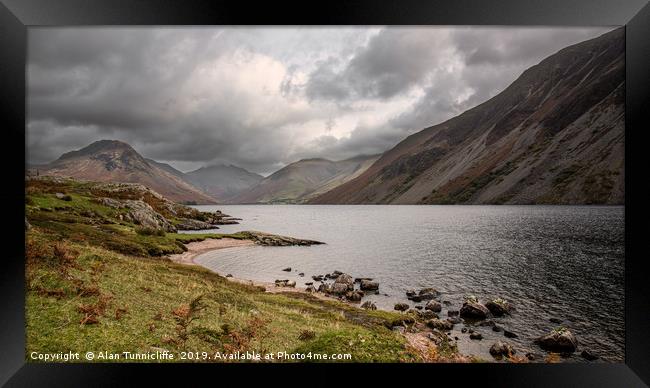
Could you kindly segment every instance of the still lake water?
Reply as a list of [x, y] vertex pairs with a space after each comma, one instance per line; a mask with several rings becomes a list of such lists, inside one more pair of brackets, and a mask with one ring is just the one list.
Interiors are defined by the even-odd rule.
[[[327, 245], [304, 247], [241, 247], [209, 252], [196, 258], [197, 262], [221, 274], [231, 273], [235, 277], [260, 281], [290, 278], [302, 285], [316, 275], [338, 270], [356, 277], [371, 277], [380, 283], [380, 294], [363, 298], [375, 302], [379, 308], [391, 310], [397, 301], [416, 305], [405, 298], [405, 290], [435, 286], [442, 294], [440, 300], [452, 302], [439, 314], [444, 320], [447, 309], [459, 310], [465, 295], [476, 295], [482, 302], [499, 297], [511, 302], [517, 310], [510, 317], [493, 319], [497, 324], [517, 334], [519, 338], [507, 339], [489, 327], [475, 327], [485, 338], [481, 341], [468, 340], [468, 334], [461, 334], [462, 324], [455, 326], [452, 335], [459, 337], [459, 350], [466, 354], [473, 354], [489, 359], [488, 347], [497, 339], [504, 339], [514, 344], [521, 354], [531, 352], [542, 358], [547, 354], [532, 344], [533, 339], [560, 325], [549, 322], [551, 317], [563, 319], [562, 325], [571, 329], [579, 340], [579, 351], [569, 360], [581, 362], [580, 351], [587, 349], [608, 361], [620, 362], [624, 361], [624, 207], [568, 206], [465, 206], [331, 205], [221, 205], [195, 207], [204, 210], [220, 210], [229, 215], [243, 219], [239, 225], [223, 225], [218, 231], [224, 233], [252, 230], [322, 241]], [[289, 274], [281, 270], [290, 266], [295, 270]], [[306, 273], [304, 278], [298, 276], [299, 271]]]

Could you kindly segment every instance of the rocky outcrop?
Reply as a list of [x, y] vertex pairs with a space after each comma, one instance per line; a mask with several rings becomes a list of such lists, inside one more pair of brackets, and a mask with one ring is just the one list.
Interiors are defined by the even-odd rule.
[[162, 230], [166, 232], [176, 232], [177, 230], [167, 219], [157, 212], [148, 204], [140, 200], [125, 200], [125, 207], [129, 209], [126, 218], [135, 224], [147, 228], [158, 230]]
[[218, 226], [215, 224], [211, 224], [207, 222], [186, 218], [182, 218], [177, 226], [178, 230], [199, 230], [214, 229], [218, 229]]
[[325, 244], [322, 242], [311, 240], [301, 239], [289, 237], [270, 234], [262, 232], [254, 231], [245, 231], [239, 233], [259, 245], [268, 246], [307, 246]]
[[552, 332], [537, 339], [535, 341], [542, 349], [553, 352], [570, 353], [577, 351], [578, 341], [570, 330], [565, 328], [561, 328], [552, 331]]

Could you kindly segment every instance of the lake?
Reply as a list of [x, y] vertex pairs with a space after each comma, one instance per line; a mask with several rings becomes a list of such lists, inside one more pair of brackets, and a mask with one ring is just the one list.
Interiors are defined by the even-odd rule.
[[[396, 302], [416, 304], [406, 299], [405, 290], [434, 287], [442, 293], [440, 300], [451, 302], [450, 307], [444, 306], [440, 318], [446, 318], [448, 309], [459, 310], [466, 295], [475, 295], [483, 302], [499, 297], [511, 302], [517, 310], [511, 316], [493, 319], [500, 326], [517, 334], [519, 338], [505, 339], [502, 332], [493, 332], [490, 327], [475, 327], [485, 338], [481, 341], [469, 340], [468, 335], [460, 332], [463, 324], [455, 326], [451, 336], [459, 337], [458, 346], [461, 353], [472, 354], [491, 360], [488, 349], [495, 340], [504, 339], [513, 344], [521, 355], [530, 351], [541, 359], [547, 354], [532, 343], [533, 339], [559, 326], [569, 327], [579, 340], [579, 351], [567, 360], [581, 362], [580, 351], [587, 349], [607, 361], [620, 362], [624, 361], [624, 207], [592, 206], [494, 206], [304, 205], [221, 205], [195, 207], [204, 211], [220, 210], [229, 215], [243, 219], [239, 225], [223, 225], [218, 231], [222, 233], [252, 230], [322, 241], [327, 245], [304, 247], [242, 247], [209, 252], [196, 258], [198, 263], [219, 273], [257, 281], [273, 281], [277, 279], [292, 279], [302, 286], [314, 275], [330, 273], [337, 269], [356, 277], [371, 277], [380, 283], [380, 295], [371, 295], [363, 299], [374, 301], [379, 308], [391, 310]], [[550, 322], [550, 318], [562, 319], [561, 325]], [[292, 267], [292, 273], [282, 272], [284, 267]]]

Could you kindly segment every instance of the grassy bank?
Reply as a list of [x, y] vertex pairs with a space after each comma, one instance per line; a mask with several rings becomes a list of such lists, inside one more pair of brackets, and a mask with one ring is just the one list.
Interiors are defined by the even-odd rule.
[[125, 220], [126, 209], [102, 205], [93, 184], [74, 182], [55, 183], [38, 181], [28, 182], [26, 210], [30, 227], [27, 233], [26, 286], [27, 356], [32, 352], [50, 353], [98, 351], [121, 352], [149, 352], [163, 349], [175, 352], [238, 352], [253, 351], [261, 353], [350, 353], [352, 361], [421, 361], [420, 353], [410, 347], [404, 337], [389, 328], [404, 317], [400, 314], [382, 311], [367, 311], [338, 302], [321, 300], [306, 294], [270, 294], [257, 287], [238, 284], [200, 267], [171, 263], [164, 255], [185, 251], [184, 243], [210, 238], [251, 238], [245, 233], [233, 235], [168, 233], [149, 230]]

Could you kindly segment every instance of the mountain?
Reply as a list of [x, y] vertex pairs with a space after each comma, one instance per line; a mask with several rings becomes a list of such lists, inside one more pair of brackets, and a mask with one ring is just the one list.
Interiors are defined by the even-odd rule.
[[176, 173], [180, 172], [165, 164], [152, 161], [144, 158], [129, 145], [123, 142], [114, 140], [99, 140], [79, 150], [69, 152], [62, 155], [56, 160], [46, 165], [38, 166], [39, 174], [44, 175], [67, 176], [79, 179], [103, 182], [114, 182], [139, 183], [156, 191], [175, 202], [193, 202], [199, 204], [212, 204], [217, 202], [207, 194], [187, 182]]
[[624, 204], [624, 147], [625, 45], [624, 28], [619, 28], [594, 39], [565, 48], [528, 69], [504, 91], [487, 101], [447, 121], [413, 134], [385, 153], [360, 176], [310, 201], [314, 203], [344, 203], [443, 204], [451, 203], [482, 204]]
[[216, 199], [221, 202], [228, 202], [233, 198], [260, 182], [264, 177], [236, 166], [216, 165], [201, 168], [184, 174], [186, 180], [198, 187]]
[[302, 203], [358, 176], [364, 171], [377, 159], [378, 155], [362, 156], [340, 161], [333, 161], [318, 158], [301, 160], [288, 165], [262, 180], [257, 184], [231, 200], [234, 203]]

